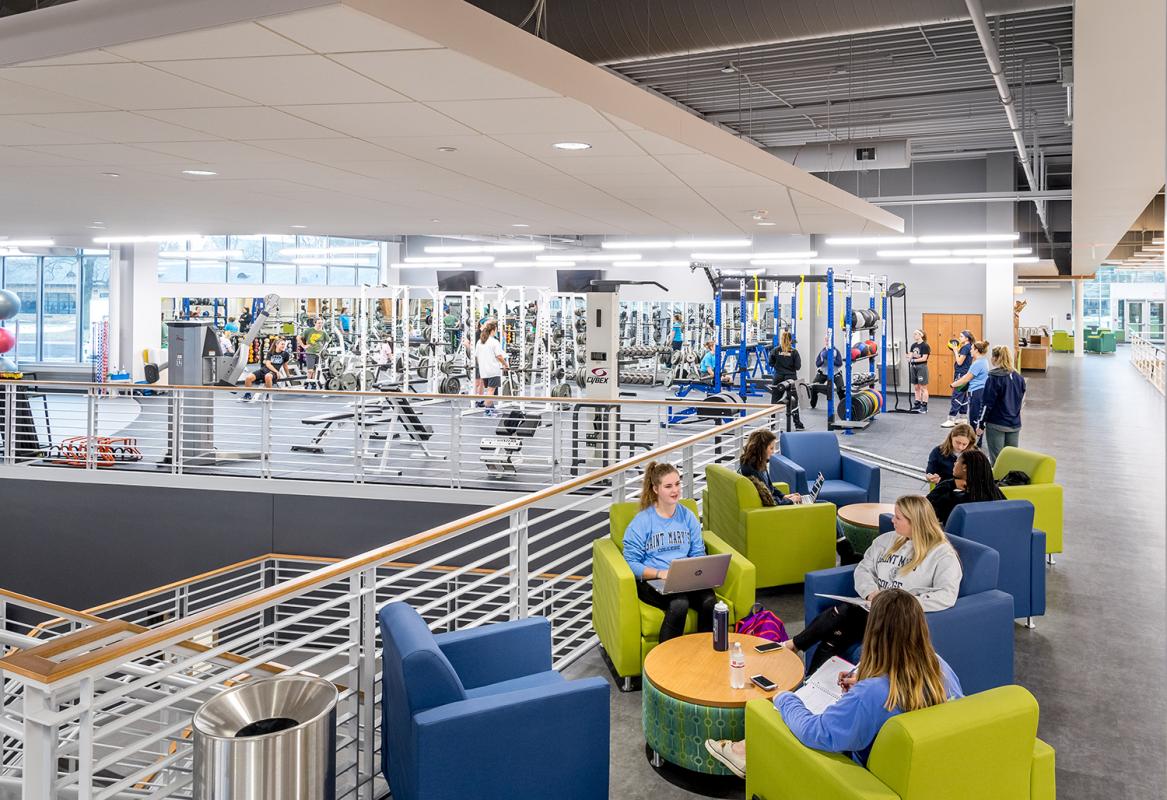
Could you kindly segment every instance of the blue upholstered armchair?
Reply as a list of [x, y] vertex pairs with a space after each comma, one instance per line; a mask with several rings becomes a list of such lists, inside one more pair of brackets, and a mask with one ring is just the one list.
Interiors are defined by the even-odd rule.
[[[960, 537], [952, 537], [951, 541], [962, 563], [963, 575], [956, 603], [952, 608], [926, 614], [934, 648], [956, 672], [965, 694], [1013, 683], [1013, 598], [997, 588], [1000, 557], [994, 549]], [[856, 595], [852, 565], [808, 573], [804, 585], [804, 610], [807, 623], [835, 602], [815, 594]], [[860, 657], [857, 647], [845, 656], [854, 662]]]
[[856, 503], [880, 502], [880, 471], [878, 467], [841, 453], [836, 434], [829, 432], [782, 432], [780, 439], [780, 454], [771, 458], [769, 471], [772, 481], [788, 483], [792, 492], [806, 493], [821, 471], [825, 481], [818, 498], [840, 507]]
[[550, 626], [546, 619], [532, 618], [434, 636], [416, 611], [404, 603], [389, 603], [378, 613], [383, 640], [383, 714], [382, 769], [395, 800], [463, 800], [470, 797], [489, 800], [545, 796], [598, 800], [608, 797], [609, 755], [609, 685], [603, 678], [568, 681], [552, 670]]
[[1000, 556], [1000, 567], [997, 588], [1013, 596], [1015, 618], [1027, 618], [1027, 623], [1032, 628], [1032, 617], [1044, 615], [1046, 588], [1045, 552], [1046, 546], [1045, 533], [1033, 529], [1034, 507], [1028, 499], [959, 504], [949, 516], [945, 530], [952, 536], [963, 537], [996, 550]]

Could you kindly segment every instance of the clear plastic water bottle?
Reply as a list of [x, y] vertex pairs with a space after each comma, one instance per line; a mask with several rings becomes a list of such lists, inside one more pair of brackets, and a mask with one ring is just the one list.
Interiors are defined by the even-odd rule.
[[730, 686], [734, 689], [742, 689], [746, 687], [745, 664], [745, 656], [740, 642], [734, 642], [731, 650], [730, 659]]

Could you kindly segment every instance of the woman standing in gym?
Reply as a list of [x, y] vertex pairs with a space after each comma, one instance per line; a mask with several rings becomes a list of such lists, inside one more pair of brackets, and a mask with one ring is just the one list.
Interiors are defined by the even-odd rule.
[[[953, 382], [957, 381], [967, 373], [971, 365], [971, 352], [973, 340], [973, 334], [967, 330], [962, 330], [955, 342], [949, 342], [949, 347], [954, 353], [954, 363]], [[941, 427], [949, 428], [955, 426], [962, 416], [968, 421], [968, 399], [965, 390], [959, 390], [952, 393], [948, 417]]]
[[[879, 593], [871, 605], [870, 619], [862, 640], [863, 658], [855, 671], [838, 674], [838, 684], [844, 695], [819, 715], [810, 711], [794, 692], [783, 692], [775, 697], [774, 704], [795, 737], [807, 748], [847, 754], [859, 764], [865, 766], [876, 738], [884, 723], [895, 715], [929, 707], [963, 697], [963, 691], [955, 671], [934, 651], [923, 609], [907, 591], [891, 588]], [[738, 776], [746, 777], [746, 743], [707, 739], [705, 749]]]
[[[482, 328], [475, 349], [475, 358], [480, 376], [484, 385], [484, 394], [489, 395], [497, 394], [501, 386], [501, 378], [508, 366], [502, 346], [494, 334], [497, 329], [497, 322], [491, 319]], [[484, 401], [486, 416], [492, 416], [496, 413], [493, 407], [493, 401]]]
[[698, 632], [711, 632], [713, 628], [713, 613], [717, 599], [712, 589], [666, 595], [662, 594], [647, 581], [667, 578], [670, 563], [679, 558], [706, 556], [701, 524], [690, 510], [679, 503], [681, 496], [681, 478], [674, 465], [653, 461], [645, 469], [640, 500], [640, 511], [629, 524], [624, 534], [623, 553], [637, 581], [637, 593], [640, 600], [665, 612], [658, 639], [659, 643], [683, 635], [688, 611], [692, 608], [697, 611]]
[[929, 375], [928, 363], [931, 351], [927, 339], [926, 333], [918, 329], [913, 332], [914, 341], [909, 350], [909, 375], [915, 397], [911, 411], [918, 413], [927, 413], [929, 395], [928, 391]]
[[973, 360], [970, 365], [968, 372], [960, 378], [952, 382], [951, 386], [955, 390], [967, 386], [968, 406], [968, 417], [970, 424], [974, 424], [979, 418], [982, 405], [982, 393], [988, 374], [988, 363], [986, 359], [989, 351], [989, 343], [985, 341], [973, 342], [972, 351]]
[[989, 372], [982, 396], [982, 408], [979, 420], [974, 422], [978, 435], [984, 435], [990, 463], [994, 463], [1000, 451], [1006, 446], [1018, 446], [1021, 427], [1021, 410], [1026, 389], [1025, 379], [1016, 371], [1010, 349], [1005, 346], [993, 347], [991, 359], [992, 368]]
[[681, 313], [677, 313], [673, 315], [672, 328], [672, 336], [671, 345], [674, 352], [681, 351], [683, 344], [683, 322]]
[[792, 347], [792, 339], [789, 331], [785, 330], [781, 333], [779, 346], [771, 350], [769, 363], [774, 373], [771, 395], [771, 405], [783, 402], [787, 403], [788, 414], [796, 430], [805, 430], [805, 426], [800, 421], [796, 384], [801, 365], [800, 353]]
[[[882, 534], [873, 541], [854, 571], [855, 592], [860, 597], [871, 602], [881, 591], [891, 588], [901, 588], [916, 597], [924, 611], [936, 611], [950, 608], [955, 602], [963, 573], [959, 557], [949, 541], [927, 499], [917, 495], [906, 495], [896, 500], [893, 518], [894, 531]], [[842, 602], [822, 612], [800, 633], [784, 644], [789, 649], [802, 652], [817, 644], [814, 656], [807, 665], [807, 674], [812, 674], [833, 655], [845, 655], [852, 646], [862, 641], [869, 614], [863, 607]]]

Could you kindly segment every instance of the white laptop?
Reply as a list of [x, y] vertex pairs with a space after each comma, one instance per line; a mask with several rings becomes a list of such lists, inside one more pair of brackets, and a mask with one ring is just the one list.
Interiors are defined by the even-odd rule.
[[662, 594], [682, 593], [720, 587], [725, 581], [731, 559], [731, 554], [719, 554], [677, 559], [669, 564], [667, 577], [663, 580], [658, 579], [647, 582]]
[[807, 501], [804, 496], [803, 502], [806, 503], [812, 504], [816, 502], [819, 494], [825, 482], [825, 479], [821, 471], [808, 493], [810, 499]]

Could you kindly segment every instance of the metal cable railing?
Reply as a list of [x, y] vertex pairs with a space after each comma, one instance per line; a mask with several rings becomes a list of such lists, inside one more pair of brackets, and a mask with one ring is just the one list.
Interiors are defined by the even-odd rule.
[[1136, 334], [1129, 334], [1128, 339], [1130, 346], [1130, 356], [1131, 362], [1140, 373], [1162, 394], [1167, 394], [1167, 351], [1161, 346], [1155, 345], [1146, 337]]
[[58, 791], [100, 800], [124, 797], [190, 797], [191, 781], [190, 717], [200, 704], [228, 686], [266, 669], [316, 673], [338, 684], [337, 749], [338, 798], [372, 798], [380, 745], [378, 608], [390, 601], [411, 602], [435, 630], [449, 630], [537, 614], [552, 621], [553, 663], [561, 670], [597, 644], [591, 624], [591, 547], [594, 540], [607, 534], [609, 504], [635, 497], [644, 462], [654, 458], [675, 461], [682, 471], [686, 496], [699, 497], [706, 465], [735, 459], [748, 432], [756, 426], [778, 427], [780, 407], [766, 407], [661, 445], [608, 466], [589, 465], [584, 474], [359, 556], [321, 566], [277, 557], [220, 569], [203, 580], [181, 582], [95, 609], [45, 643], [10, 653], [0, 661], [8, 703], [6, 750], [12, 763], [0, 776], [19, 781], [26, 797], [54, 797]]

